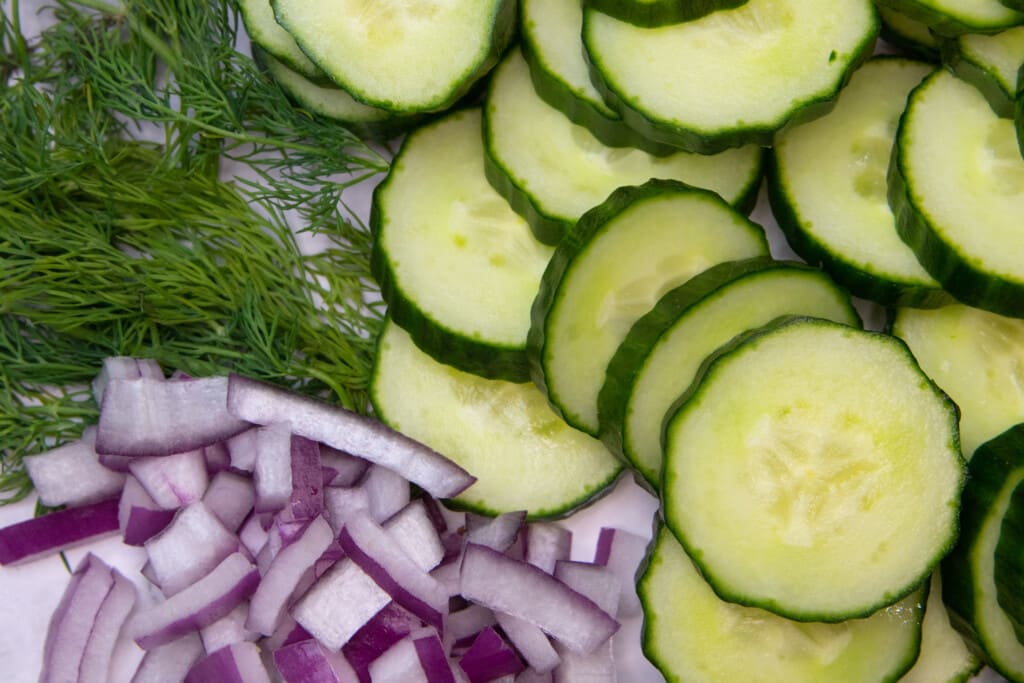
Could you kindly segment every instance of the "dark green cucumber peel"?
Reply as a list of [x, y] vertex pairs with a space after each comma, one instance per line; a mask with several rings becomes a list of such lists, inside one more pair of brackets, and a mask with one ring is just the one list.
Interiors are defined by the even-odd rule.
[[1018, 73], [1017, 93], [1015, 107], [1015, 125], [1018, 144], [1022, 157], [1024, 157], [1024, 65], [1023, 63]]
[[678, 123], [654, 118], [648, 115], [639, 104], [617, 91], [604, 77], [600, 64], [587, 46], [591, 12], [585, 11], [583, 27], [584, 51], [592, 81], [607, 103], [622, 116], [627, 125], [650, 139], [701, 154], [714, 154], [730, 148], [751, 144], [770, 148], [777, 132], [785, 127], [799, 125], [824, 115], [832, 109], [837, 94], [849, 80], [855, 70], [873, 54], [881, 23], [875, 13], [873, 30], [867, 34], [834, 88], [793, 105], [780, 119], [768, 125], [739, 127], [729, 131], [708, 133], [692, 129]]
[[652, 0], [648, 2], [635, 2], [628, 0], [584, 0], [586, 6], [637, 26], [652, 28], [698, 19], [716, 11], [735, 8], [746, 4], [747, 0]]
[[[928, 62], [937, 64], [940, 60], [940, 48], [938, 40], [931, 33], [932, 39], [927, 42], [900, 25], [901, 21], [914, 21], [887, 7], [879, 6], [879, 14], [881, 21], [880, 38], [909, 56], [916, 57]], [[922, 25], [925, 31], [929, 30]]]
[[867, 272], [856, 264], [849, 262], [833, 252], [801, 227], [803, 223], [796, 211], [796, 203], [788, 194], [782, 182], [777, 155], [770, 149], [767, 154], [766, 173], [766, 189], [772, 213], [785, 237], [788, 244], [801, 258], [813, 265], [820, 266], [853, 295], [887, 306], [930, 308], [939, 307], [955, 301], [948, 292], [937, 288], [879, 278]]
[[975, 60], [963, 51], [959, 41], [955, 39], [948, 39], [941, 42], [941, 60], [944, 66], [964, 81], [969, 83], [979, 90], [988, 101], [995, 113], [1000, 117], [1012, 118], [1014, 110], [1014, 93], [1008, 92], [1003, 88], [990, 66]]
[[[1002, 521], [1000, 537], [995, 551], [995, 580], [999, 605], [1011, 620], [1019, 641], [1024, 642], [1024, 481], [1016, 486], [1010, 500], [1010, 504]], [[1020, 446], [1024, 449], [1024, 441]]]
[[1020, 12], [1024, 12], [1024, 0], [999, 0], [1002, 4], [1009, 8]]
[[[913, 20], [926, 25], [936, 33], [943, 36], [952, 37], [968, 33], [994, 33], [1019, 24], [1020, 20], [1014, 21], [1000, 22], [993, 24], [982, 24], [963, 21], [942, 11], [926, 0], [876, 0], [877, 4], [891, 9]], [[1016, 0], [1000, 0], [1005, 6], [1013, 8], [1009, 3]]]
[[484, 135], [484, 173], [489, 183], [509, 204], [512, 209], [526, 220], [535, 238], [542, 243], [553, 246], [558, 244], [573, 226], [572, 222], [546, 213], [534, 202], [532, 196], [521, 187], [512, 174], [493, 154], [491, 150], [489, 128], [489, 118], [485, 115], [483, 119]]

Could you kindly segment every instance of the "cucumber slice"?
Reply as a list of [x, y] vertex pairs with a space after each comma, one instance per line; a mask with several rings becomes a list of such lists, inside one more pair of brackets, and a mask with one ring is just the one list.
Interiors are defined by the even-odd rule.
[[942, 57], [944, 64], [961, 78], [978, 88], [987, 99], [995, 112], [1001, 117], [1012, 118], [1017, 87], [1017, 76], [1020, 65], [1024, 64], [1024, 25], [992, 35], [970, 34], [946, 41], [943, 46]]
[[802, 265], [763, 258], [717, 265], [664, 295], [649, 313], [635, 323], [609, 363], [606, 378], [597, 401], [602, 440], [638, 471], [655, 490], [660, 484], [662, 454], [661, 425], [667, 411], [693, 380], [705, 358], [736, 335], [788, 314], [817, 316], [860, 327], [860, 320], [847, 295], [821, 271]]
[[814, 121], [781, 132], [769, 157], [768, 188], [772, 210], [790, 245], [806, 261], [823, 266], [837, 281], [857, 296], [887, 305], [936, 306], [952, 300], [918, 262], [913, 251], [900, 239], [886, 195], [886, 175], [897, 125], [909, 93], [934, 68], [921, 62], [881, 56], [868, 61], [856, 72], [840, 94], [834, 110]]
[[760, 147], [750, 146], [709, 156], [678, 151], [671, 156], [655, 157], [636, 149], [607, 147], [542, 100], [534, 91], [526, 63], [518, 50], [513, 50], [494, 71], [484, 109], [486, 171], [491, 183], [530, 224], [539, 240], [556, 245], [585, 211], [600, 203], [617, 187], [642, 183], [653, 177], [678, 180], [712, 190], [734, 205], [752, 208], [760, 181], [762, 153]]
[[727, 603], [716, 596], [672, 535], [662, 527], [637, 587], [645, 612], [642, 643], [645, 654], [670, 683], [733, 683], [740, 680], [751, 683], [875, 683], [895, 680], [913, 664], [920, 643], [924, 590], [867, 618], [835, 624], [795, 622], [758, 609]]
[[587, 6], [623, 21], [642, 27], [657, 27], [694, 20], [719, 10], [736, 8], [745, 4], [748, 0], [585, 0]]
[[888, 7], [916, 21], [923, 23], [940, 35], [955, 36], [967, 33], [994, 33], [1024, 23], [1024, 15], [1011, 9], [999, 0], [876, 0], [880, 6]]
[[255, 61], [263, 66], [270, 75], [296, 104], [310, 112], [344, 123], [360, 137], [386, 140], [410, 129], [423, 120], [423, 115], [396, 115], [389, 111], [365, 105], [357, 101], [345, 91], [333, 85], [323, 85], [313, 81], [288, 66], [253, 43], [252, 50]]
[[934, 571], [930, 582], [922, 627], [921, 648], [913, 667], [899, 679], [899, 683], [963, 683], [980, 670], [982, 663], [968, 648], [962, 636], [952, 627], [942, 596], [940, 571]]
[[553, 249], [536, 242], [528, 226], [491, 187], [484, 176], [480, 109], [459, 110], [407, 136], [387, 176], [374, 192], [370, 219], [374, 240], [371, 263], [394, 321], [410, 332], [417, 344], [433, 357], [464, 370], [493, 378], [527, 381], [529, 377], [525, 348], [531, 306]]
[[962, 496], [959, 539], [953, 550], [942, 563], [943, 597], [954, 625], [982, 655], [984, 660], [1002, 675], [1013, 681], [1024, 681], [1024, 645], [1018, 639], [1012, 622], [998, 603], [995, 575], [995, 553], [1001, 535], [1003, 519], [1010, 505], [1012, 495], [1024, 479], [1024, 425], [1017, 425], [979, 447], [970, 463], [968, 480]]
[[912, 19], [886, 6], [878, 5], [877, 9], [881, 20], [881, 28], [880, 35], [884, 41], [910, 54], [931, 62], [939, 61], [941, 47], [939, 39], [931, 32], [927, 25]]
[[670, 154], [678, 151], [676, 147], [652, 141], [626, 125], [619, 114], [609, 107], [591, 82], [587, 65], [584, 58], [581, 34], [583, 11], [581, 0], [520, 0], [520, 15], [521, 49], [529, 66], [534, 88], [540, 97], [575, 123], [586, 128], [603, 144], [613, 147], [634, 147], [659, 156]]
[[956, 539], [958, 503], [966, 469], [958, 447], [956, 406], [921, 371], [907, 347], [896, 338], [819, 319], [797, 317], [762, 328], [716, 355], [665, 422], [662, 494], [665, 520], [718, 594], [726, 600], [765, 609], [793, 619], [834, 622], [867, 615], [909, 594], [925, 580]]
[[[999, 539], [995, 549], [994, 570], [994, 577], [999, 605], [1013, 624], [1019, 642], [1024, 643], [1024, 556], [1021, 551], [1024, 540], [1024, 482], [1018, 484], [1011, 496], [1008, 507], [1003, 517]], [[1019, 440], [1016, 447], [1024, 446], [1024, 440]]]
[[1024, 240], [1020, 239], [1021, 218], [1024, 214], [1024, 161], [1018, 153], [1012, 121], [997, 117], [979, 91], [945, 70], [938, 70], [912, 92], [900, 124], [889, 174], [889, 198], [901, 237], [913, 249], [922, 265], [947, 291], [964, 303], [1005, 315], [1024, 317]]
[[238, 7], [248, 35], [253, 44], [272, 56], [292, 70], [309, 79], [320, 82], [329, 81], [327, 75], [316, 66], [302, 51], [291, 35], [277, 22], [270, 0], [239, 0]]
[[623, 468], [600, 442], [569, 427], [552, 412], [544, 397], [531, 383], [519, 384], [481, 378], [437, 362], [417, 348], [407, 333], [391, 321], [387, 321], [380, 338], [369, 390], [376, 415], [395, 428], [445, 454], [477, 477], [476, 483], [449, 503], [482, 514], [493, 515], [525, 509], [531, 519], [563, 516], [609, 489]]
[[934, 310], [900, 309], [895, 312], [890, 331], [905, 341], [914, 354], [922, 368], [953, 400], [961, 410], [960, 435], [963, 453], [969, 460], [977, 447], [1017, 423], [1024, 422], [1024, 320], [1009, 318], [959, 304], [955, 304]]
[[629, 125], [653, 139], [702, 153], [712, 153], [749, 143], [770, 145], [775, 132], [787, 123], [816, 115], [826, 108], [855, 67], [871, 53], [878, 30], [878, 19], [870, 0], [750, 0], [740, 8], [716, 12], [698, 20], [655, 29], [640, 28], [589, 8], [584, 9], [583, 40], [596, 86]]
[[609, 361], [635, 321], [648, 311], [663, 293], [717, 263], [769, 254], [763, 230], [711, 192], [668, 180], [651, 180], [643, 185], [619, 188], [604, 202], [586, 213], [558, 246], [544, 274], [531, 313], [532, 322], [527, 341], [532, 377], [558, 412], [570, 424], [593, 436], [598, 434], [597, 400]]
[[398, 112], [438, 111], [449, 107], [495, 64], [515, 32], [516, 3], [511, 0], [417, 0], [413, 2], [395, 2], [391, 0], [272, 0], [277, 21], [288, 31], [310, 59], [334, 81], [363, 103]]

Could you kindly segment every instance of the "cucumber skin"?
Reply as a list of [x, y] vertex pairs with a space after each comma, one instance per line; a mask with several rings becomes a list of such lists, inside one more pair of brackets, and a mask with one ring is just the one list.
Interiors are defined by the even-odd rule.
[[[1008, 22], [1004, 24], [977, 24], [961, 21], [922, 3], [918, 0], [875, 0], [877, 4], [887, 7], [911, 19], [927, 25], [936, 33], [943, 36], [952, 37], [968, 33], [995, 33], [1016, 25], [1020, 22]], [[1016, 0], [999, 0], [1008, 7], [1013, 8], [1012, 3]]]
[[1023, 159], [1024, 157], [1024, 65], [1023, 63], [1018, 73], [1018, 77], [1017, 94], [1015, 108], [1015, 123], [1018, 145]]
[[[901, 31], [898, 26], [887, 21], [884, 13], [880, 9], [879, 13], [881, 21], [880, 38], [891, 45], [912, 56], [933, 64], [938, 64], [940, 60], [940, 49], [938, 45], [929, 45]], [[888, 6], [884, 8], [895, 14]]]
[[608, 104], [621, 115], [626, 124], [650, 139], [672, 145], [688, 151], [704, 154], [715, 154], [730, 148], [751, 144], [767, 147], [772, 146], [776, 132], [786, 127], [799, 125], [824, 115], [833, 108], [837, 94], [847, 83], [856, 69], [873, 54], [880, 27], [880, 21], [875, 11], [873, 29], [869, 32], [855, 57], [851, 59], [845, 72], [830, 92], [818, 95], [790, 110], [781, 120], [770, 126], [755, 126], [711, 133], [704, 133], [652, 118], [643, 112], [633, 108], [607, 84], [598, 65], [592, 58], [586, 46], [590, 13], [585, 11], [583, 28], [584, 52], [592, 82]]
[[970, 462], [967, 483], [961, 496], [959, 537], [953, 549], [942, 562], [943, 599], [947, 607], [951, 624], [963, 635], [970, 650], [1005, 677], [1012, 680], [1011, 672], [1002, 671], [987, 651], [974, 625], [977, 606], [974, 596], [975, 574], [971, 559], [974, 544], [986, 520], [989, 511], [1002, 487], [1009, 472], [1024, 466], [1024, 425], [1016, 425], [977, 448]]
[[998, 602], [1013, 624], [1019, 641], [1024, 642], [1024, 483], [1017, 485], [1011, 497], [1010, 505], [1003, 518], [999, 540], [995, 552], [995, 578]]
[[736, 8], [746, 4], [747, 0], [656, 0], [645, 3], [635, 3], [628, 0], [584, 0], [586, 6], [639, 27], [652, 28], [694, 20], [716, 11]]
[[902, 284], [876, 277], [836, 255], [802, 228], [793, 203], [783, 186], [777, 155], [769, 149], [766, 164], [766, 189], [772, 213], [791, 248], [804, 260], [827, 271], [837, 283], [854, 295], [890, 307], [936, 308], [953, 302], [953, 298], [945, 290], [924, 286]]
[[940, 51], [942, 63], [958, 77], [969, 83], [981, 92], [997, 115], [1004, 118], [1012, 118], [1014, 114], [1014, 94], [1003, 89], [998, 80], [986, 66], [971, 59], [963, 53], [958, 40], [952, 39], [942, 41]]
[[[901, 143], [899, 133], [888, 171], [888, 200], [893, 212], [900, 237], [912, 248], [925, 270], [942, 285], [947, 292], [963, 303], [1009, 317], [1024, 318], [1024, 284], [1001, 280], [974, 267], [953, 248], [941, 239], [927, 217], [915, 207], [911, 198], [900, 151]], [[919, 87], [930, 82], [930, 76]], [[907, 116], [905, 111], [900, 126]]]

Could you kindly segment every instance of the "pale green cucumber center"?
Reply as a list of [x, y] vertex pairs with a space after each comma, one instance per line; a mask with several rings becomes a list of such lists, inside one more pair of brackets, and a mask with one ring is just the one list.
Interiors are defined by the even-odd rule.
[[713, 155], [703, 155], [680, 152], [664, 157], [656, 157], [635, 148], [605, 146], [585, 128], [572, 123], [566, 116], [543, 101], [534, 91], [526, 62], [518, 51], [510, 54], [497, 71], [487, 105], [491, 152], [547, 215], [573, 222], [587, 210], [600, 203], [617, 187], [644, 183], [651, 178], [674, 179], [714, 191], [730, 202], [739, 201], [759, 166], [759, 150], [753, 145]]
[[978, 668], [978, 660], [967, 648], [964, 639], [951, 625], [945, 605], [942, 598], [941, 577], [937, 570], [932, 575], [922, 628], [922, 637], [919, 655], [912, 669], [899, 679], [899, 683], [929, 683], [959, 681]]
[[886, 6], [878, 5], [877, 9], [883, 21], [898, 34], [920, 45], [937, 49], [939, 45], [938, 40], [925, 24], [914, 20]]
[[962, 463], [955, 447], [955, 418], [950, 405], [927, 381], [903, 347], [881, 336], [820, 322], [791, 325], [744, 346], [719, 361], [702, 381], [700, 390], [671, 423], [665, 493], [670, 524], [686, 538], [718, 585], [760, 604], [777, 604], [789, 613], [833, 618], [873, 608], [919, 582], [944, 551], [956, 526], [956, 506], [962, 479]]
[[633, 204], [609, 222], [566, 273], [559, 287], [558, 300], [549, 315], [545, 356], [545, 372], [549, 389], [556, 394], [561, 405], [587, 432], [598, 432], [597, 399], [610, 359], [634, 322], [649, 310], [664, 293], [717, 263], [765, 255], [766, 247], [758, 230], [724, 205], [703, 194], [666, 195]]
[[1016, 92], [1018, 68], [1024, 63], [1024, 26], [1005, 30], [995, 35], [969, 34], [958, 37], [963, 54], [976, 63], [987, 68], [1005, 92], [1010, 95]]
[[483, 148], [480, 133], [480, 111], [468, 110], [417, 134], [414, 149], [405, 148], [397, 161], [381, 201], [384, 211], [382, 246], [389, 259], [398, 287], [412, 296], [423, 311], [444, 325], [466, 336], [514, 347], [524, 347], [529, 324], [530, 307], [553, 249], [535, 240], [527, 224], [487, 182], [483, 169]]
[[531, 383], [522, 384], [486, 379], [440, 364], [418, 349], [404, 330], [390, 323], [381, 340], [373, 383], [374, 401], [391, 426], [445, 454], [477, 477], [477, 481], [456, 500], [479, 511], [498, 513], [525, 509], [537, 516], [570, 510], [611, 483], [621, 467], [600, 442], [566, 425], [551, 409], [542, 393]]
[[[855, 54], [859, 51], [874, 20], [872, 3], [861, 0], [750, 0], [741, 7], [715, 12], [696, 20], [654, 29], [639, 28], [594, 11], [589, 14], [590, 32], [587, 42], [610, 86], [636, 110], [659, 113], [657, 118], [700, 131], [715, 131], [734, 127], [775, 126], [800, 104], [838, 85]], [[669, 63], [673, 68], [655, 68]]]
[[956, 303], [937, 309], [900, 309], [892, 331], [908, 344], [924, 371], [954, 400], [961, 410], [960, 436], [964, 455], [969, 458], [978, 446], [1024, 420], [1024, 320], [1005, 317]]
[[917, 640], [921, 608], [916, 595], [866, 618], [832, 624], [795, 622], [759, 609], [724, 602], [710, 589], [677, 542], [664, 530], [660, 535], [652, 564], [641, 584], [647, 617], [647, 651], [677, 674], [681, 681], [774, 683], [780, 681], [828, 681], [832, 683], [864, 683], [889, 680], [912, 658]]
[[887, 198], [887, 170], [898, 121], [909, 93], [932, 69], [929, 65], [907, 61], [881, 60], [867, 63], [856, 72], [829, 115], [782, 133], [775, 149], [781, 171], [781, 181], [804, 229], [829, 250], [856, 266], [892, 280], [938, 286], [922, 267], [913, 252], [899, 237]]
[[1018, 149], [1012, 120], [997, 117], [979, 91], [947, 72], [940, 72], [919, 89], [911, 99], [905, 134], [902, 138], [903, 167], [912, 199], [942, 240], [956, 246], [961, 256], [975, 266], [1017, 282], [1024, 282], [1024, 242], [1021, 238], [1021, 218], [1024, 214], [1024, 162]]
[[637, 372], [627, 403], [624, 431], [624, 449], [650, 481], [659, 482], [662, 462], [661, 425], [666, 413], [673, 403], [690, 385], [705, 358], [739, 333], [765, 324], [783, 315], [798, 314], [822, 317], [855, 325], [848, 300], [819, 273], [800, 270], [772, 270], [767, 273], [743, 278], [717, 291], [689, 309], [661, 337]]

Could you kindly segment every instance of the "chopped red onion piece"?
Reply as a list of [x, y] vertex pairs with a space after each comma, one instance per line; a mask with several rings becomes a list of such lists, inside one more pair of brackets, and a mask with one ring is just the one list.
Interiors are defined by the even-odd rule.
[[459, 666], [465, 672], [471, 683], [485, 683], [504, 676], [519, 674], [525, 668], [513, 649], [493, 628], [487, 627], [477, 635], [472, 645], [462, 656], [459, 660]]
[[467, 488], [476, 480], [451, 460], [422, 444], [393, 430], [377, 420], [254, 380], [232, 374], [228, 390], [228, 410], [239, 419], [260, 424], [280, 422], [290, 423], [294, 432], [305, 437], [358, 456], [393, 470], [434, 496], [441, 498], [453, 497]]
[[238, 549], [238, 538], [225, 528], [215, 515], [200, 501], [181, 509], [166, 529], [146, 542], [145, 546], [155, 581], [167, 597], [179, 592], [210, 572], [226, 558]]
[[45, 452], [24, 457], [22, 461], [42, 504], [53, 507], [64, 505], [77, 506], [104, 500], [118, 494], [124, 485], [125, 475], [111, 470], [101, 464], [95, 451], [95, 429], [87, 428], [80, 439], [65, 444]]
[[344, 552], [336, 538], [335, 538], [314, 565], [314, 578], [318, 579], [332, 567], [337, 562], [345, 556]]
[[44, 646], [43, 667], [39, 679], [40, 683], [53, 683], [77, 680], [83, 655], [98, 614], [114, 583], [112, 569], [90, 552], [76, 568], [57, 608], [51, 618]]
[[368, 491], [364, 488], [357, 486], [355, 487], [329, 487], [325, 492], [325, 506], [328, 518], [335, 533], [339, 532], [347, 520], [357, 513], [369, 513], [370, 501]]
[[217, 517], [227, 530], [237, 532], [252, 510], [255, 502], [255, 494], [252, 482], [249, 478], [235, 472], [227, 470], [218, 473], [213, 477], [204, 493], [202, 500], [211, 513]]
[[105, 388], [111, 379], [135, 379], [144, 377], [156, 380], [164, 380], [164, 373], [158, 362], [153, 359], [138, 358], [123, 356], [115, 356], [104, 359], [101, 370], [98, 375], [94, 378], [91, 386], [93, 395], [97, 405], [101, 405]]
[[207, 468], [208, 474], [213, 475], [226, 470], [231, 467], [230, 455], [225, 442], [219, 442], [206, 446], [202, 450]]
[[135, 456], [127, 456], [107, 454], [97, 454], [97, 461], [105, 468], [114, 472], [125, 474], [129, 473], [131, 463], [135, 460]]
[[341, 654], [328, 651], [313, 639], [309, 639], [279, 648], [273, 652], [274, 664], [284, 683], [358, 683], [359, 679], [354, 669]]
[[91, 541], [103, 535], [118, 531], [118, 500], [113, 498], [89, 505], [67, 508], [0, 528], [0, 565], [9, 565], [65, 550], [85, 542]]
[[475, 514], [466, 514], [466, 533], [465, 537], [467, 542], [486, 546], [500, 552], [505, 552], [513, 546], [526, 519], [526, 510], [504, 513], [491, 518]]
[[165, 683], [183, 681], [191, 668], [205, 653], [199, 634], [191, 633], [166, 644], [147, 651], [133, 677], [131, 683]]
[[201, 499], [209, 482], [205, 461], [201, 450], [193, 450], [160, 457], [136, 457], [129, 466], [130, 471], [160, 507], [166, 509], [177, 509]]
[[575, 652], [584, 653], [591, 652], [618, 630], [619, 624], [593, 602], [535, 566], [509, 558], [495, 550], [474, 544], [468, 544], [464, 550], [461, 577], [461, 594], [466, 598], [500, 612], [524, 619], [536, 625]]
[[117, 571], [112, 571], [113, 584], [98, 612], [83, 653], [77, 679], [78, 683], [107, 683], [116, 643], [122, 627], [132, 610], [136, 600], [136, 590], [134, 585]]
[[428, 627], [413, 632], [410, 636], [422, 669], [427, 674], [427, 680], [433, 683], [455, 683], [455, 678], [447, 654], [435, 629]]
[[292, 489], [289, 504], [291, 515], [297, 519], [311, 519], [320, 515], [324, 508], [324, 489], [319, 443], [300, 436], [293, 436], [291, 440], [291, 473]]
[[430, 627], [417, 629], [396, 643], [369, 665], [369, 674], [372, 681], [412, 683], [455, 683], [455, 676], [435, 630]]
[[324, 517], [318, 517], [310, 523], [301, 536], [277, 554], [251, 599], [246, 627], [265, 635], [271, 635], [278, 628], [288, 603], [303, 576], [328, 547], [334, 539], [330, 526]]
[[185, 683], [270, 683], [270, 679], [262, 660], [259, 646], [250, 642], [241, 642], [218, 650], [197, 661], [192, 667], [184, 679]]
[[486, 628], [497, 624], [496, 617], [493, 611], [481, 605], [471, 604], [463, 608], [445, 615], [443, 634], [449, 650], [454, 650], [460, 642], [466, 641], [467, 647], [476, 636]]
[[599, 534], [593, 563], [608, 567], [619, 577], [621, 586], [618, 613], [623, 616], [633, 616], [640, 613], [641, 607], [636, 591], [636, 574], [648, 551], [649, 539], [620, 529], [603, 527]]
[[458, 597], [461, 589], [461, 546], [459, 550], [460, 551], [449, 557], [446, 553], [446, 556], [442, 563], [430, 571], [431, 576], [443, 586], [448, 593], [450, 598]]
[[328, 649], [337, 651], [375, 615], [391, 601], [391, 597], [350, 558], [346, 557], [338, 562], [312, 586], [292, 608], [291, 613], [295, 620]]
[[529, 667], [540, 672], [549, 672], [559, 665], [561, 658], [545, 633], [537, 626], [520, 618], [498, 612], [495, 616], [505, 635], [527, 663]]
[[238, 534], [239, 540], [248, 552], [254, 557], [258, 555], [267, 543], [269, 538], [269, 532], [263, 525], [258, 515], [252, 514], [244, 523]]
[[[609, 569], [603, 566], [588, 563], [565, 561], [559, 561], [556, 566], [554, 575], [571, 588], [592, 600], [606, 612], [612, 612], [618, 608], [621, 585], [619, 577]], [[554, 683], [576, 683], [593, 681], [597, 683], [615, 683], [617, 675], [613, 653], [613, 641], [610, 639], [588, 654], [575, 653], [560, 647], [562, 658], [561, 663], [554, 672]]]
[[161, 531], [171, 522], [175, 514], [175, 510], [162, 510], [134, 477], [129, 475], [121, 492], [118, 510], [119, 527], [121, 531], [123, 542], [128, 545], [141, 546], [147, 540]]
[[257, 436], [259, 432], [257, 427], [251, 427], [230, 438], [225, 442], [230, 458], [230, 464], [233, 469], [245, 472], [252, 472], [255, 466], [257, 451]]
[[398, 545], [423, 571], [428, 572], [440, 564], [445, 555], [445, 549], [421, 499], [411, 502], [386, 521], [383, 526], [394, 539]]
[[555, 564], [559, 560], [569, 560], [571, 555], [572, 533], [568, 528], [552, 522], [534, 522], [527, 525], [525, 532], [525, 560], [549, 573], [553, 573]]
[[119, 455], [159, 456], [197, 449], [226, 439], [248, 428], [249, 424], [228, 414], [226, 403], [228, 377], [208, 377], [185, 382], [174, 382], [148, 378], [111, 380], [103, 391], [96, 446], [97, 452]]
[[447, 611], [449, 594], [443, 586], [420, 567], [399, 547], [389, 533], [366, 515], [357, 515], [348, 521], [341, 531], [339, 540], [348, 557], [357, 564], [400, 604], [429, 624], [441, 629], [443, 616]]
[[275, 512], [283, 508], [290, 498], [292, 490], [291, 446], [292, 435], [287, 425], [275, 424], [259, 428], [255, 437], [256, 456], [253, 472], [253, 482], [256, 494], [255, 508], [257, 512]]
[[236, 553], [228, 557], [211, 572], [190, 586], [164, 601], [135, 614], [128, 627], [137, 644], [146, 650], [162, 645], [187, 633], [200, 630], [226, 615], [240, 603], [250, 597], [259, 583], [259, 573], [243, 555]]
[[371, 518], [378, 523], [382, 523], [407, 505], [410, 501], [410, 489], [408, 481], [397, 473], [384, 467], [374, 465], [369, 468], [359, 485], [367, 491], [369, 502], [369, 510]]
[[271, 636], [264, 638], [262, 642], [265, 649], [271, 652], [291, 644], [312, 639], [312, 635], [310, 634], [289, 615], [286, 614], [282, 619], [278, 629]]
[[551, 672], [538, 672], [531, 668], [528, 668], [515, 677], [514, 683], [553, 683], [553, 676]]
[[333, 470], [336, 474], [329, 484], [325, 481], [325, 485], [346, 487], [355, 485], [364, 475], [370, 465], [368, 461], [320, 443], [320, 450], [321, 464], [326, 468]]
[[211, 624], [202, 628], [200, 634], [204, 649], [208, 653], [212, 653], [222, 648], [241, 642], [253, 642], [259, 639], [260, 634], [245, 627], [249, 612], [249, 604], [243, 601], [227, 614]]
[[404, 608], [392, 601], [375, 615], [342, 647], [341, 651], [356, 670], [361, 683], [370, 683], [369, 665], [392, 646], [423, 625], [421, 620]]

